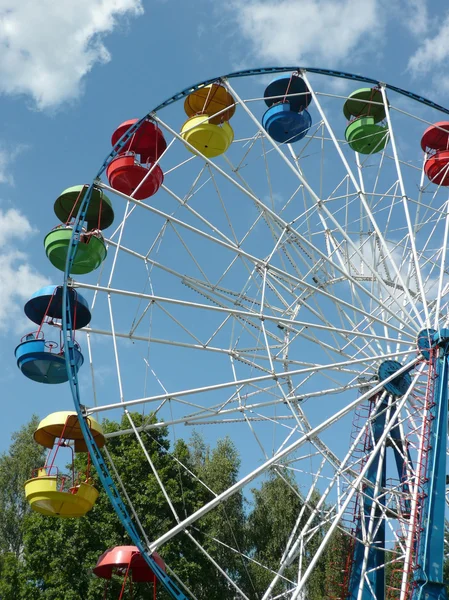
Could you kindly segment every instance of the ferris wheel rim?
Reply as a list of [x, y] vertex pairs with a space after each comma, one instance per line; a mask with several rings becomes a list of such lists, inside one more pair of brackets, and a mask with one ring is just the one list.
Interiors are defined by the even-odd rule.
[[[338, 70], [326, 69], [315, 67], [295, 66], [258, 67], [229, 73], [206, 79], [196, 83], [167, 98], [150, 110], [133, 125], [133, 130], [137, 129], [144, 120], [150, 118], [159, 111], [184, 98], [190, 93], [203, 87], [218, 81], [248, 77], [256, 75], [270, 75], [290, 72], [305, 73], [310, 73], [353, 81], [371, 84], [376, 86], [383, 85], [388, 89], [418, 102], [424, 105], [449, 115], [449, 109], [421, 95], [373, 78]], [[117, 142], [113, 149], [105, 158], [101, 167], [95, 176], [94, 180], [99, 178], [103, 173], [112, 159], [117, 155], [116, 148], [120, 145], [121, 137]]]

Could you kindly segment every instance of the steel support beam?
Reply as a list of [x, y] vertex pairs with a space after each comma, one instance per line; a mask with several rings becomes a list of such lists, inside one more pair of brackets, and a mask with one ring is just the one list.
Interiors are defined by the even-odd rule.
[[414, 582], [411, 600], [447, 600], [446, 587], [443, 580], [445, 522], [446, 462], [448, 423], [448, 391], [449, 329], [442, 329], [434, 335], [434, 342], [438, 349], [438, 354], [436, 358], [436, 373], [432, 404], [430, 410], [430, 425], [427, 464], [427, 468], [422, 486], [422, 496], [419, 509], [420, 513], [418, 524], [420, 531], [416, 531], [419, 540], [416, 555], [417, 568], [414, 574]]

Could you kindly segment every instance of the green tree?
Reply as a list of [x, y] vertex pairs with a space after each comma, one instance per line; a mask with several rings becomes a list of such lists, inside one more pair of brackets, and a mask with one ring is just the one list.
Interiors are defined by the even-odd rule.
[[31, 512], [24, 493], [24, 484], [31, 477], [32, 471], [44, 461], [45, 450], [34, 442], [33, 434], [39, 422], [38, 416], [33, 415], [29, 423], [12, 435], [12, 442], [8, 451], [0, 455], [0, 599], [5, 600], [13, 600], [24, 597], [25, 581], [23, 577], [21, 557], [23, 553], [24, 537], [26, 529], [26, 517]]
[[[256, 589], [257, 597], [261, 597], [273, 578], [273, 571], [277, 570], [288, 540], [297, 519], [302, 503], [299, 493], [293, 481], [289, 481], [290, 486], [278, 475], [271, 472], [260, 487], [252, 490], [253, 498], [253, 505], [248, 517], [247, 529], [252, 558], [264, 567], [252, 562], [250, 567], [252, 579]], [[286, 568], [284, 575], [285, 579], [280, 579], [272, 595], [280, 594], [293, 586], [287, 580], [294, 581], [297, 570], [297, 566]]]
[[[196, 528], [201, 534], [200, 539], [205, 549], [237, 584], [241, 588], [245, 589], [252, 588], [250, 574], [243, 556], [247, 551], [245, 502], [242, 492], [238, 491], [227, 500], [205, 516], [197, 523]], [[204, 504], [237, 482], [240, 465], [240, 458], [235, 446], [229, 437], [217, 441], [216, 447], [211, 450], [196, 432], [191, 438], [189, 446], [193, 469], [202, 483], [202, 504]], [[207, 592], [210, 600], [235, 597], [235, 593], [222, 574], [215, 570], [214, 574], [215, 586]]]
[[0, 554], [10, 553], [18, 558], [22, 552], [25, 516], [31, 511], [24, 495], [24, 484], [31, 476], [32, 470], [44, 462], [45, 450], [34, 442], [33, 434], [39, 422], [38, 416], [33, 415], [29, 423], [24, 426], [17, 432], [12, 435], [12, 442], [8, 452], [3, 453], [0, 457]]
[[[61, 519], [45, 517], [35, 513], [26, 517], [22, 571], [22, 595], [14, 598], [38, 600], [100, 600], [103, 596], [103, 584], [91, 572], [98, 558], [107, 548], [131, 543], [111, 508], [107, 495], [103, 491], [91, 512], [81, 519]], [[211, 451], [205, 448], [201, 456], [195, 454], [196, 449], [179, 440], [171, 453], [166, 429], [156, 428], [141, 433], [142, 442], [169, 495], [175, 512], [181, 519], [193, 512], [213, 496], [212, 491], [218, 493], [236, 480], [239, 464], [238, 455], [229, 440], [221, 442]], [[143, 527], [151, 539], [155, 539], [176, 523], [176, 519], [137, 439], [132, 434], [108, 438], [107, 448], [139, 517]], [[231, 599], [236, 596], [223, 576], [190, 538], [186, 534], [177, 536], [162, 547], [161, 554], [166, 562], [196, 595], [199, 600]], [[239, 564], [233, 565], [236, 555], [214, 540], [219, 539], [235, 547], [237, 541], [242, 544], [242, 531], [245, 519], [242, 496], [238, 495], [223, 508], [205, 518], [190, 532], [221, 565], [225, 564], [234, 577], [239, 578]], [[120, 424], [112, 421], [104, 423], [105, 432], [110, 433], [130, 426], [125, 416]], [[134, 600], [141, 600], [148, 597], [148, 584], [135, 586]], [[154, 418], [133, 414], [133, 421], [138, 427], [154, 422]], [[118, 597], [120, 582], [116, 578], [110, 586], [111, 597]], [[76, 467], [82, 470], [86, 463], [86, 455], [79, 455], [76, 460]], [[157, 596], [162, 600], [169, 597], [161, 590]], [[221, 511], [226, 510], [226, 521]], [[200, 483], [201, 478], [207, 486]]]
[[23, 575], [22, 567], [23, 569], [22, 561], [14, 554], [10, 552], [7, 552], [0, 554], [0, 598], [3, 600], [14, 600], [20, 598], [26, 598], [26, 581]]
[[[107, 495], [102, 491], [93, 509], [85, 517], [78, 519], [61, 519], [45, 517], [34, 513], [27, 518], [24, 554], [24, 568], [28, 585], [32, 592], [33, 598], [51, 600], [92, 600], [102, 598], [103, 583], [91, 573], [101, 553], [111, 547], [131, 543], [110, 505]], [[108, 439], [107, 448], [145, 530], [154, 539], [176, 522], [165, 498], [135, 436], [123, 435]], [[141, 439], [175, 506], [179, 508], [181, 501], [176, 464], [168, 453], [169, 445], [165, 429], [155, 429], [150, 433], [142, 432]], [[180, 543], [177, 539], [164, 547], [164, 560], [171, 565], [175, 556], [179, 557], [181, 571], [188, 570], [188, 561], [178, 547]], [[107, 434], [130, 426], [125, 416], [120, 424], [109, 420], [103, 424]], [[136, 585], [135, 600], [148, 596], [148, 584]], [[81, 454], [76, 457], [76, 469], [82, 471], [86, 466], [86, 454]], [[146, 424], [155, 419], [144, 420], [139, 414], [131, 415], [137, 427]], [[119, 580], [114, 580], [110, 585], [111, 596], [119, 590]], [[94, 483], [99, 486], [94, 473]]]
[[320, 562], [320, 566], [323, 572], [325, 593], [324, 597], [329, 598], [341, 598], [345, 587], [345, 580], [347, 582], [350, 563], [349, 554], [353, 552], [353, 547], [350, 536], [342, 529], [336, 529], [333, 534], [327, 545]]
[[[284, 471], [282, 475], [272, 472], [259, 488], [253, 489], [253, 505], [247, 521], [248, 538], [250, 542], [252, 558], [263, 566], [252, 563], [251, 568], [252, 578], [258, 597], [261, 597], [273, 578], [278, 568], [292, 531], [302, 510], [302, 516], [297, 530], [299, 533], [310, 516], [320, 497], [318, 492], [314, 493], [306, 504], [294, 480]], [[308, 600], [320, 600], [331, 597], [330, 591], [339, 591], [342, 577], [340, 562], [345, 557], [346, 537], [337, 530], [331, 538], [307, 581], [306, 588], [306, 596]], [[324, 506], [321, 511], [312, 521], [310, 531], [314, 532], [312, 536], [307, 538], [303, 552], [302, 573], [307, 568], [321, 543], [326, 531], [321, 522]], [[294, 561], [285, 571], [273, 591], [273, 597], [292, 588], [298, 576], [298, 562]]]

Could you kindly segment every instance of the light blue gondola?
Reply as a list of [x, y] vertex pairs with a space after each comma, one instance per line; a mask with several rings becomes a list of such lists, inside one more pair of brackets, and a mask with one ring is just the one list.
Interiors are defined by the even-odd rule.
[[[28, 334], [16, 348], [15, 353], [18, 367], [27, 378], [39, 383], [53, 384], [66, 383], [68, 380], [64, 351], [58, 351], [58, 345], [56, 342], [46, 341], [43, 337], [36, 339], [35, 334]], [[82, 366], [84, 358], [76, 342], [71, 359], [76, 371]]]
[[307, 109], [300, 113], [292, 111], [289, 102], [279, 104], [275, 104], [268, 109], [263, 116], [262, 121], [263, 127], [272, 138], [279, 143], [293, 143], [298, 141], [305, 137], [312, 124], [311, 117]]

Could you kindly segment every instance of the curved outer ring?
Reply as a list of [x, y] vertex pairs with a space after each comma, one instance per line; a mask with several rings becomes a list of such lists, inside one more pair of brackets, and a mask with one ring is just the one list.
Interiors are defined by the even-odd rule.
[[[70, 279], [70, 273], [86, 212], [89, 205], [93, 186], [93, 182], [86, 193], [75, 220], [68, 251], [64, 275], [63, 296], [63, 332], [65, 345], [68, 350], [65, 354], [66, 366], [74, 403], [86, 444], [100, 480], [122, 524], [133, 542], [137, 547], [156, 576], [174, 599], [189, 600], [177, 585], [159, 566], [145, 547], [110, 475], [109, 470], [85, 421], [85, 408], [81, 403], [75, 361], [71, 358], [74, 354], [74, 342], [72, 338], [72, 327], [70, 309], [70, 297], [67, 292]], [[231, 79], [256, 75], [290, 72], [307, 72], [367, 83], [377, 86], [380, 82], [374, 79], [340, 71], [325, 69], [291, 66], [287, 67], [269, 67], [244, 70], [206, 80], [187, 88], [165, 100], [132, 125], [118, 141], [105, 159], [94, 180], [100, 177], [109, 163], [119, 152], [128, 139], [138, 128], [143, 121], [161, 109], [178, 101], [197, 89], [223, 79]], [[449, 115], [449, 110], [421, 96], [394, 86], [383, 83], [386, 88]]]

